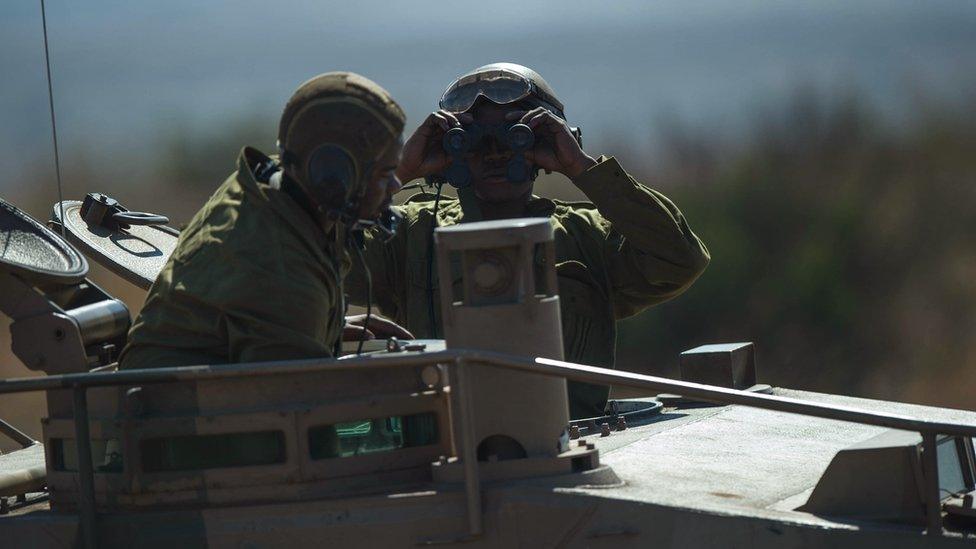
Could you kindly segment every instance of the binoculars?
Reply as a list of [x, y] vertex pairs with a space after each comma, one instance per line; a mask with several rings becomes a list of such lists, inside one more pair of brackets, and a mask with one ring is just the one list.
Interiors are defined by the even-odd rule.
[[514, 184], [519, 184], [531, 179], [531, 167], [525, 159], [525, 152], [535, 145], [535, 137], [531, 129], [526, 124], [516, 123], [515, 124], [485, 125], [474, 124], [453, 128], [446, 132], [442, 141], [444, 151], [452, 158], [452, 162], [443, 175], [447, 182], [456, 188], [470, 186], [471, 174], [464, 155], [469, 152], [478, 150], [482, 145], [484, 138], [491, 137], [511, 150], [513, 154], [507, 165], [507, 179]]

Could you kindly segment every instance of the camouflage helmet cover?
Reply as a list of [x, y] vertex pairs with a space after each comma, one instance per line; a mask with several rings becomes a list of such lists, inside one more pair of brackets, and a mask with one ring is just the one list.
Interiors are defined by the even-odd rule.
[[[311, 195], [322, 202], [322, 196], [346, 202], [351, 201], [365, 192], [366, 180], [374, 163], [399, 140], [405, 124], [405, 113], [387, 91], [374, 82], [358, 74], [347, 72], [329, 72], [317, 76], [301, 84], [286, 104], [279, 123], [278, 144], [282, 154], [282, 162], [289, 174]], [[348, 161], [343, 168], [336, 168], [349, 175], [345, 189], [333, 188], [326, 189], [314, 188], [324, 182], [314, 180], [310, 175], [319, 150], [341, 151], [340, 156]], [[335, 186], [332, 181], [326, 181], [331, 186]]]

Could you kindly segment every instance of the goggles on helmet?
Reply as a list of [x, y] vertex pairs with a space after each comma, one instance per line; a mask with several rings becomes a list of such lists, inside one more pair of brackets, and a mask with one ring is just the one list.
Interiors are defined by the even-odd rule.
[[439, 103], [441, 109], [454, 113], [461, 113], [470, 109], [481, 96], [494, 103], [502, 105], [513, 103], [530, 97], [535, 96], [544, 107], [554, 110], [549, 99], [541, 94], [539, 89], [527, 78], [514, 72], [503, 69], [497, 69], [471, 75], [460, 79], [452, 85], [443, 95]]

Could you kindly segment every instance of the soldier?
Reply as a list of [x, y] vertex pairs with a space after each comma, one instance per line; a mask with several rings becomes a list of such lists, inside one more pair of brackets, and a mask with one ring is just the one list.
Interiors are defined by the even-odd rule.
[[[454, 81], [441, 98], [439, 111], [432, 113], [407, 141], [396, 173], [402, 182], [444, 174], [470, 184], [458, 190], [459, 199], [442, 198], [439, 193], [420, 193], [410, 198], [398, 209], [404, 217], [403, 228], [387, 247], [370, 237], [367, 246], [367, 261], [373, 273], [373, 297], [382, 312], [420, 337], [437, 337], [440, 333], [438, 282], [432, 262], [431, 234], [434, 228], [472, 220], [523, 217], [549, 217], [554, 227], [565, 358], [570, 361], [613, 368], [616, 331], [615, 322], [683, 293], [702, 272], [709, 261], [709, 253], [675, 205], [662, 194], [639, 183], [612, 157], [593, 158], [582, 149], [578, 131], [567, 126], [562, 104], [546, 81], [529, 68], [509, 63], [498, 63], [478, 68]], [[592, 202], [567, 203], [532, 195], [533, 182], [539, 169], [564, 173]], [[574, 418], [602, 415], [609, 388], [569, 382], [570, 414]], [[529, 169], [520, 168], [521, 157], [505, 141], [505, 131], [517, 122], [527, 125], [534, 134], [534, 145], [522, 154]], [[466, 144], [460, 171], [457, 155], [446, 154], [443, 142], [446, 131], [460, 127], [481, 138]], [[351, 302], [361, 304], [365, 301], [364, 287], [352, 278], [348, 287]]]
[[[351, 235], [365, 224], [374, 224], [401, 184], [394, 174], [402, 147], [403, 111], [388, 93], [375, 83], [357, 74], [336, 72], [320, 75], [302, 84], [288, 101], [280, 121], [278, 137], [280, 161], [246, 146], [239, 155], [237, 171], [223, 183], [182, 232], [178, 246], [150, 290], [146, 303], [130, 333], [129, 342], [119, 359], [122, 369], [243, 362], [332, 356], [344, 325], [343, 278], [350, 266], [348, 251]], [[390, 221], [383, 228], [389, 233], [393, 228]]]

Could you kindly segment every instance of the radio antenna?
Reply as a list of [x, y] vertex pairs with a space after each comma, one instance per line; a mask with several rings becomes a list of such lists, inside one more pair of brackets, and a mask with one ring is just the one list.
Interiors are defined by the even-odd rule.
[[62, 236], [65, 236], [65, 223], [62, 184], [59, 151], [53, 93], [51, 70], [46, 19], [45, 0], [40, 0], [41, 8], [44, 45], [49, 103], [53, 141], [55, 165], [58, 194], [58, 205], [60, 209], [60, 224]]

